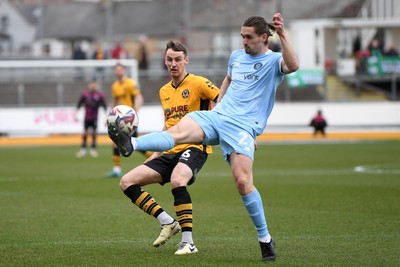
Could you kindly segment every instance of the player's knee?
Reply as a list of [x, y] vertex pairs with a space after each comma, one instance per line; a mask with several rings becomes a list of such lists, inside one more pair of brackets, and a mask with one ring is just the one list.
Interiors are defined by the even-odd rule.
[[122, 176], [122, 177], [120, 181], [119, 186], [122, 191], [124, 191], [130, 186], [134, 184], [132, 182], [127, 175], [126, 175]]
[[243, 196], [249, 194], [252, 190], [253, 185], [247, 180], [249, 179], [243, 178], [237, 178], [235, 179], [235, 183], [238, 193]]
[[171, 178], [171, 187], [172, 189], [183, 186], [186, 186], [191, 178], [187, 178], [182, 176], [174, 176], [172, 177]]

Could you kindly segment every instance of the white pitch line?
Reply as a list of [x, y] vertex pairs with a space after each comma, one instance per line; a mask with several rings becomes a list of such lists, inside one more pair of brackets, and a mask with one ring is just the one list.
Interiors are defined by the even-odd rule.
[[366, 165], [361, 165], [354, 167], [354, 172], [362, 173], [375, 174], [400, 174], [400, 164], [398, 163], [393, 163], [391, 164], [386, 164]]

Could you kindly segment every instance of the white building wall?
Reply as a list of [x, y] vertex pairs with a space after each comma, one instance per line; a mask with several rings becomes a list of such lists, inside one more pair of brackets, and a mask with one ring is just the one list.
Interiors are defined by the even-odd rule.
[[8, 18], [8, 28], [6, 33], [10, 35], [12, 39], [11, 42], [13, 51], [17, 51], [24, 45], [30, 45], [35, 37], [35, 27], [27, 22], [23, 16], [7, 1], [0, 1], [0, 18], [4, 16]]
[[[394, 102], [377, 102], [355, 103], [276, 103], [273, 111], [269, 119], [265, 132], [310, 132], [309, 124], [316, 111], [321, 109], [328, 122], [329, 128], [329, 132], [356, 131], [393, 131], [398, 132], [400, 128], [400, 105]], [[77, 114], [76, 107], [69, 107], [27, 108], [0, 108], [0, 133], [7, 133], [13, 136], [26, 136], [56, 134], [80, 134], [82, 131], [84, 114], [81, 108]], [[140, 111], [138, 115], [140, 121], [138, 131], [140, 133], [146, 133], [162, 130], [164, 119], [163, 111], [161, 105], [145, 105]], [[99, 122], [105, 122], [107, 113], [100, 109], [99, 116]], [[98, 128], [99, 133], [107, 133], [104, 123], [99, 123]], [[16, 121], [24, 123], [15, 123]]]
[[312, 23], [305, 21], [299, 21], [292, 24], [291, 27], [292, 39], [292, 43], [297, 54], [298, 59], [300, 68], [305, 69], [314, 69], [318, 67], [316, 63], [317, 45], [317, 41], [315, 37], [315, 27]]

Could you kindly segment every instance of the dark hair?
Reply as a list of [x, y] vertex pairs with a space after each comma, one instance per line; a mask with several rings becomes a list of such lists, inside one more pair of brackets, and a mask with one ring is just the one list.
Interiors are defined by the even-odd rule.
[[127, 67], [121, 63], [119, 62], [115, 64], [114, 69], [120, 66], [121, 67], [124, 69], [128, 68]]
[[[245, 20], [242, 26], [245, 27], [253, 27], [255, 31], [256, 34], [261, 35], [265, 33], [269, 36], [272, 36], [275, 31], [275, 27], [271, 24], [266, 22], [264, 18], [259, 16], [252, 16]], [[264, 43], [267, 44], [268, 40]]]
[[177, 41], [169, 41], [166, 45], [166, 47], [165, 51], [169, 50], [167, 49], [172, 49], [174, 51], [182, 51], [186, 58], [188, 51], [187, 53], [187, 49], [185, 45]]

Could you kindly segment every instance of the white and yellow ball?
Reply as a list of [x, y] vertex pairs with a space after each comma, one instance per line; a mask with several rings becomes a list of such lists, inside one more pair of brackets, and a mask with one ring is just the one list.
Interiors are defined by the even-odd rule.
[[113, 108], [108, 115], [107, 120], [107, 124], [113, 123], [123, 132], [130, 136], [132, 136], [136, 131], [139, 123], [139, 119], [137, 114], [135, 110], [132, 108], [128, 106], [124, 105], [118, 105]]

